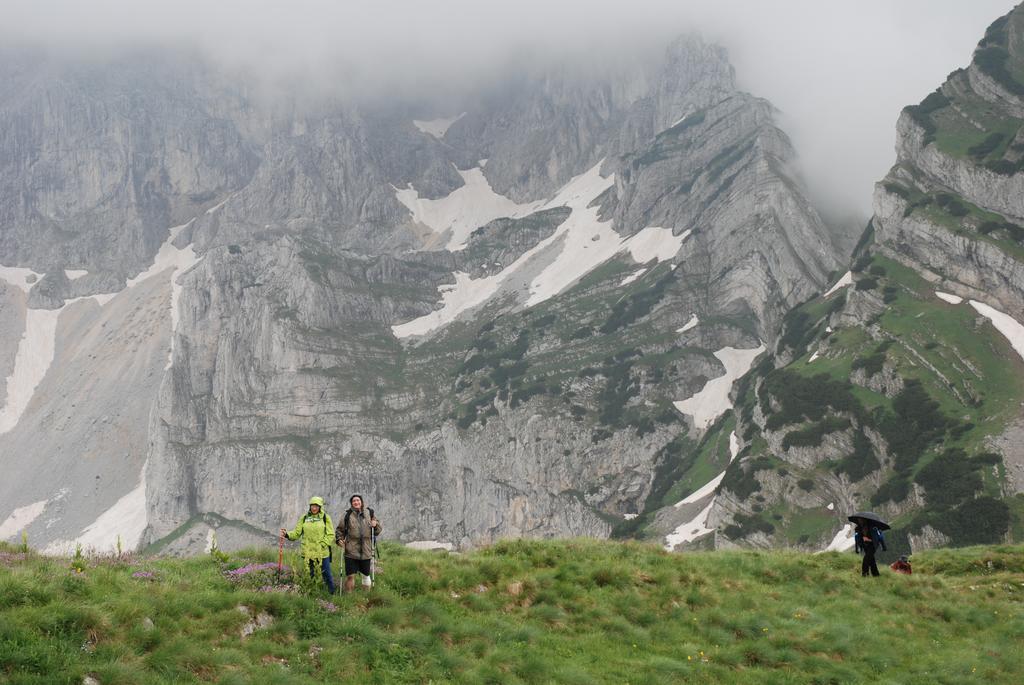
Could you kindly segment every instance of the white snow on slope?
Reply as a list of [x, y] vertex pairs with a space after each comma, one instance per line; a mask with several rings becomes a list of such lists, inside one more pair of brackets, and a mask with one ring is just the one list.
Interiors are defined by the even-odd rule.
[[16, 267], [7, 267], [0, 265], [0, 279], [20, 289], [27, 294], [34, 284], [28, 282], [29, 277], [35, 277], [35, 281], [43, 277], [43, 275], [26, 268]]
[[37, 387], [44, 377], [54, 357], [55, 350], [57, 322], [61, 310], [27, 309], [26, 313], [25, 328], [17, 349], [12, 374], [6, 378], [6, 403], [0, 411], [0, 434], [8, 432], [16, 425], [29, 403]]
[[996, 329], [1006, 337], [1015, 351], [1024, 359], [1024, 325], [1008, 315], [986, 304], [970, 299], [970, 305], [981, 314], [990, 320]]
[[473, 230], [497, 218], [525, 216], [537, 210], [543, 203], [539, 201], [521, 205], [493, 190], [480, 167], [466, 170], [457, 170], [465, 184], [445, 197], [434, 200], [420, 197], [417, 191], [410, 185], [405, 189], [395, 189], [395, 197], [412, 212], [414, 220], [425, 225], [439, 235], [451, 230], [446, 249], [453, 251], [462, 250]]
[[709, 533], [713, 532], [714, 529], [708, 528], [706, 524], [712, 508], [714, 504], [714, 499], [712, 499], [705, 508], [690, 521], [677, 527], [674, 532], [666, 536], [666, 542], [664, 547], [667, 551], [671, 551], [676, 546], [684, 542], [688, 542]]
[[[694, 519], [677, 527], [674, 532], [666, 536], [665, 550], [670, 551], [677, 545], [694, 539], [712, 531], [706, 524], [711, 510], [717, 498], [713, 498], [708, 504]], [[674, 505], [676, 509], [685, 504], [695, 503], [714, 492], [724, 477], [725, 470], [704, 486]], [[729, 435], [730, 463], [739, 455], [739, 440], [734, 430]]]
[[414, 125], [422, 132], [430, 135], [438, 139], [443, 138], [449, 128], [457, 121], [466, 115], [466, 111], [460, 114], [449, 118], [442, 118], [424, 121], [422, 120], [413, 120]]
[[702, 390], [690, 398], [672, 403], [680, 412], [692, 416], [696, 428], [701, 429], [705, 428], [732, 406], [728, 396], [734, 381], [749, 370], [755, 358], [764, 351], [766, 347], [762, 344], [755, 348], [747, 350], [725, 347], [713, 354], [725, 365], [725, 374], [707, 382]]
[[[173, 269], [170, 278], [172, 287], [170, 308], [171, 326], [171, 345], [165, 369], [170, 369], [172, 362], [179, 317], [178, 308], [178, 303], [182, 288], [178, 281], [179, 275], [199, 261], [191, 243], [184, 248], [176, 248], [173, 243], [182, 230], [188, 227], [190, 222], [179, 226], [171, 228], [169, 237], [161, 247], [154, 259], [154, 263], [146, 270], [127, 282], [126, 287], [130, 288], [169, 269]], [[225, 203], [206, 211], [213, 211]]]
[[442, 307], [426, 315], [402, 324], [391, 326], [395, 336], [401, 338], [416, 335], [423, 335], [447, 324], [463, 312], [486, 301], [495, 293], [507, 274], [508, 269], [499, 273], [485, 278], [473, 280], [467, 272], [456, 272], [452, 275], [456, 278], [455, 284], [445, 284], [438, 287], [442, 300]]
[[172, 267], [176, 270], [182, 270], [194, 263], [195, 255], [191, 245], [183, 249], [176, 248], [173, 244], [180, 232], [190, 224], [186, 224], [171, 228], [169, 237], [159, 249], [151, 266], [133, 278], [127, 281], [126, 287], [130, 288]]
[[417, 319], [391, 327], [398, 338], [425, 334], [448, 323], [465, 311], [484, 302], [491, 297], [508, 278], [522, 269], [536, 256], [556, 248], [560, 251], [530, 282], [527, 306], [533, 306], [550, 298], [617, 253], [628, 250], [635, 259], [664, 259], [675, 255], [689, 231], [674, 237], [670, 229], [646, 228], [634, 235], [624, 239], [611, 229], [611, 222], [600, 222], [597, 218], [598, 209], [586, 206], [614, 183], [614, 177], [601, 178], [599, 162], [588, 171], [574, 178], [549, 203], [530, 205], [529, 212], [562, 206], [568, 207], [573, 211], [553, 234], [536, 245], [499, 273], [475, 280], [463, 272], [455, 272], [456, 283], [439, 287], [443, 303], [441, 308]]
[[638, 263], [644, 264], [656, 258], [659, 262], [669, 260], [678, 252], [681, 245], [692, 232], [689, 228], [676, 236], [671, 228], [648, 227], [625, 241], [632, 258]]
[[814, 361], [820, 357], [819, 352], [816, 350], [811, 356], [808, 360], [808, 364]]
[[963, 298], [955, 295], [943, 292], [937, 291], [936, 290], [935, 294], [938, 298], [950, 304], [954, 304], [955, 305], [963, 303]]
[[65, 269], [64, 272], [66, 277], [70, 280], [76, 280], [88, 274], [88, 270], [79, 270]]
[[682, 333], [690, 330], [695, 327], [699, 324], [699, 319], [696, 314], [691, 314], [690, 319], [681, 327], [675, 332]]
[[[119, 293], [110, 293], [68, 299], [61, 308], [54, 310], [27, 309], [25, 330], [19, 343], [12, 374], [6, 379], [7, 397], [6, 403], [0, 410], [0, 434], [10, 431], [16, 425], [54, 359], [58, 319], [63, 309], [82, 300], [93, 299], [102, 307]], [[127, 281], [126, 290], [172, 267], [171, 320], [172, 330], [170, 351], [166, 368], [171, 367], [178, 317], [177, 305], [181, 289], [176, 280], [180, 273], [198, 261], [191, 245], [181, 250], [171, 244], [188, 224], [171, 229], [169, 238], [160, 248], [151, 266], [134, 278]], [[3, 267], [0, 271], [0, 277], [27, 291], [32, 286], [24, 283], [25, 276], [35, 273], [27, 269]]]
[[823, 551], [847, 551], [853, 548], [855, 543], [853, 535], [853, 525], [847, 522], [836, 534], [831, 542]]
[[87, 527], [73, 540], [58, 540], [51, 543], [42, 551], [46, 555], [61, 555], [71, 553], [77, 544], [81, 544], [84, 550], [101, 553], [116, 551], [118, 535], [120, 536], [123, 550], [133, 550], [138, 546], [147, 523], [145, 487], [146, 464], [144, 465], [137, 486], [125, 495]]
[[827, 291], [822, 295], [825, 299], [840, 289], [847, 286], [852, 285], [853, 281], [852, 272], [848, 271]]
[[7, 539], [12, 537], [20, 532], [33, 522], [44, 510], [48, 500], [42, 500], [13, 510], [0, 526], [0, 540]]
[[[721, 473], [699, 489], [674, 505], [675, 509], [683, 505], [694, 503], [713, 493], [721, 482], [725, 474], [725, 469]], [[739, 451], [739, 441], [734, 430], [729, 437], [730, 457], [729, 464], [735, 459]]]
[[635, 281], [641, 277], [647, 270], [646, 268], [642, 268], [628, 275], [620, 282], [620, 286], [624, 286], [629, 284]]
[[669, 228], [648, 227], [625, 239], [611, 228], [612, 221], [600, 222], [598, 218], [599, 208], [587, 206], [614, 183], [614, 175], [602, 179], [599, 172], [600, 162], [589, 171], [571, 181], [545, 208], [567, 206], [573, 210], [570, 216], [549, 239], [553, 242], [564, 236], [558, 256], [531, 283], [527, 306], [534, 306], [560, 293], [595, 268], [620, 252], [627, 251], [637, 263], [644, 264], [652, 260], [664, 261], [673, 257], [689, 234], [689, 229], [676, 237]]

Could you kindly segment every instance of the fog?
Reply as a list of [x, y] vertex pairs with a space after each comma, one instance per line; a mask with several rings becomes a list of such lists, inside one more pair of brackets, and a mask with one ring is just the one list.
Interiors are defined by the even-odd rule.
[[596, 64], [664, 43], [670, 36], [695, 30], [728, 48], [742, 88], [772, 101], [780, 111], [780, 124], [792, 137], [800, 155], [803, 173], [816, 199], [834, 214], [869, 215], [872, 184], [883, 176], [894, 159], [894, 125], [901, 107], [919, 101], [954, 69], [966, 65], [986, 26], [1013, 7], [1011, 0], [779, 0], [634, 0], [630, 3], [601, 0], [521, 0], [506, 3], [466, 0], [348, 2], [344, 0], [202, 0], [91, 0], [0, 0], [0, 40], [4, 44], [38, 45], [76, 59], [100, 59], [125, 49], [183, 46], [203, 52], [229, 68], [252, 69], [272, 81], [335, 83], [403, 96], [418, 92], [452, 92], [497, 78], [504, 67], [526, 55], [583, 59]]

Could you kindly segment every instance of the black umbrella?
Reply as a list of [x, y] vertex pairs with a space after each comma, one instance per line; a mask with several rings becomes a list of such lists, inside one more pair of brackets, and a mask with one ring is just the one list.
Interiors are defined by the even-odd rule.
[[857, 512], [849, 516], [848, 515], [848, 520], [854, 523], [858, 523], [858, 519], [864, 519], [873, 523], [882, 531], [891, 529], [889, 525], [878, 514], [871, 512]]

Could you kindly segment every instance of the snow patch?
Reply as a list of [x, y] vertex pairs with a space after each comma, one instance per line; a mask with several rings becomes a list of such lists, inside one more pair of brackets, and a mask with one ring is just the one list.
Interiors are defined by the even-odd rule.
[[[398, 338], [425, 334], [450, 322], [463, 312], [488, 300], [510, 276], [520, 271], [538, 255], [556, 248], [560, 252], [529, 282], [526, 306], [534, 306], [558, 294], [594, 268], [627, 249], [634, 259], [645, 263], [655, 259], [661, 261], [675, 256], [690, 230], [675, 237], [670, 229], [649, 227], [625, 239], [611, 229], [611, 221], [598, 221], [599, 208], [587, 206], [614, 183], [614, 176], [600, 177], [600, 161], [588, 171], [572, 179], [549, 202], [518, 205], [491, 190], [479, 169], [461, 172], [468, 185], [437, 201], [418, 199], [415, 190], [396, 190], [396, 197], [412, 211], [416, 219], [439, 232], [452, 229], [448, 249], [457, 250], [462, 248], [471, 231], [490, 220], [503, 216], [525, 216], [536, 211], [558, 207], [568, 207], [572, 212], [553, 234], [536, 245], [499, 273], [474, 280], [464, 272], [455, 272], [456, 284], [439, 287], [442, 298], [442, 307], [422, 317], [391, 327]], [[450, 199], [464, 189], [468, 199], [477, 198], [477, 209], [465, 208], [463, 201], [454, 202]]]
[[35, 390], [46, 374], [54, 358], [55, 351], [57, 321], [61, 310], [26, 309], [25, 329], [19, 342], [11, 375], [6, 378], [6, 403], [0, 411], [0, 434], [10, 431], [17, 423], [30, 402]]
[[963, 298], [955, 295], [943, 292], [937, 291], [936, 290], [935, 294], [938, 298], [950, 304], [957, 305], [963, 303]]
[[216, 212], [224, 206], [230, 198], [230, 197], [215, 205], [206, 210], [205, 214], [210, 215]]
[[986, 304], [970, 299], [970, 305], [981, 314], [990, 320], [996, 329], [1007, 338], [1013, 349], [1024, 359], [1024, 325], [1008, 315]]
[[677, 254], [682, 244], [692, 232], [689, 228], [678, 235], [673, 235], [673, 229], [657, 227], [647, 227], [626, 241], [628, 250], [633, 258], [637, 263], [644, 264], [656, 258], [659, 262], [669, 260]]
[[413, 120], [414, 125], [422, 132], [430, 135], [438, 139], [443, 138], [449, 128], [456, 122], [465, 116], [466, 111], [453, 117], [445, 118], [440, 118], [426, 121], [420, 120]]
[[48, 500], [43, 500], [14, 509], [10, 515], [0, 525], [0, 539], [8, 539], [19, 533], [33, 522], [44, 510]]
[[709, 495], [713, 494], [723, 479], [725, 474], [724, 471], [700, 488], [675, 504], [674, 507], [678, 508], [683, 505], [697, 502]]
[[707, 506], [690, 521], [681, 525], [675, 529], [675, 531], [666, 537], [665, 550], [672, 551], [677, 545], [691, 541], [708, 533], [713, 532], [712, 528], [707, 527], [707, 520], [711, 511], [714, 501], [713, 499]]
[[723, 348], [713, 354], [725, 365], [725, 374], [707, 382], [702, 390], [689, 399], [673, 402], [674, 406], [682, 413], [692, 415], [695, 428], [704, 429], [732, 406], [728, 397], [733, 382], [749, 370], [757, 356], [765, 351], [763, 343], [756, 348], [750, 349]]
[[[27, 268], [15, 267], [7, 267], [0, 265], [0, 280], [4, 280], [11, 285], [20, 288], [26, 295], [35, 283], [44, 276]], [[33, 283], [29, 282], [30, 277], [34, 277]]]
[[[724, 478], [725, 470], [699, 489], [674, 505], [675, 509], [683, 505], [694, 503], [713, 493]], [[734, 430], [729, 437], [730, 459], [730, 465], [739, 453], [739, 441]]]
[[191, 266], [195, 258], [195, 254], [191, 244], [183, 249], [176, 248], [173, 244], [182, 230], [188, 227], [189, 223], [171, 228], [169, 237], [159, 249], [151, 266], [127, 282], [125, 287], [130, 288], [170, 268], [177, 270], [182, 270]]
[[[190, 222], [183, 225], [171, 228], [169, 237], [161, 247], [154, 259], [154, 263], [146, 270], [127, 282], [126, 287], [130, 288], [169, 269], [174, 269], [170, 276], [172, 289], [170, 306], [171, 328], [171, 344], [165, 369], [171, 368], [175, 346], [177, 328], [179, 319], [178, 304], [182, 288], [178, 281], [179, 275], [198, 262], [199, 258], [196, 254], [191, 243], [184, 248], [177, 248], [173, 244], [182, 230], [189, 226]], [[224, 202], [208, 211], [213, 211], [224, 204]]]
[[88, 270], [79, 270], [65, 269], [64, 272], [66, 277], [70, 280], [76, 280], [88, 274]]
[[853, 281], [852, 272], [848, 271], [826, 292], [822, 295], [825, 298], [829, 297], [840, 289], [847, 286], [852, 285]]
[[855, 543], [853, 535], [853, 524], [847, 523], [836, 534], [833, 539], [823, 551], [847, 551], [853, 548]]
[[634, 513], [627, 513], [623, 515], [623, 518], [628, 521], [628, 520], [632, 520], [638, 517], [638, 514]]
[[564, 236], [558, 256], [530, 283], [530, 295], [526, 306], [534, 306], [558, 294], [596, 267], [620, 252], [628, 251], [636, 262], [643, 263], [656, 259], [660, 262], [671, 258], [677, 253], [690, 231], [685, 231], [676, 237], [669, 228], [648, 227], [625, 239], [611, 228], [611, 220], [602, 223], [598, 219], [599, 208], [587, 206], [614, 183], [614, 175], [604, 178], [600, 176], [601, 161], [586, 173], [572, 180], [546, 207], [569, 206], [573, 212], [549, 240], [554, 241]]
[[816, 350], [811, 356], [808, 360], [808, 364], [809, 363], [813, 362], [820, 357], [819, 352]]
[[405, 189], [395, 189], [395, 198], [410, 210], [414, 220], [428, 227], [437, 234], [451, 232], [445, 249], [456, 251], [463, 250], [472, 231], [498, 218], [527, 216], [535, 211], [543, 202], [519, 204], [493, 190], [480, 167], [466, 170], [457, 170], [465, 184], [443, 198], [433, 200], [421, 197], [411, 184]]
[[94, 522], [84, 529], [78, 537], [71, 541], [61, 540], [52, 542], [43, 550], [43, 554], [54, 555], [67, 554], [80, 544], [84, 549], [99, 553], [116, 551], [118, 535], [120, 537], [123, 550], [133, 550], [138, 546], [147, 523], [145, 481], [147, 465], [143, 465], [138, 485], [97, 518]]
[[463, 312], [486, 301], [494, 294], [505, 277], [506, 270], [492, 276], [475, 280], [466, 272], [457, 272], [453, 274], [456, 280], [455, 284], [444, 284], [439, 287], [443, 305], [438, 309], [424, 316], [402, 324], [392, 326], [393, 333], [399, 338], [417, 335], [423, 335], [450, 322]]
[[451, 551], [455, 548], [452, 543], [436, 541], [413, 541], [405, 544], [406, 547], [417, 550], [435, 550], [442, 549], [447, 551]]
[[629, 284], [635, 281], [643, 275], [647, 270], [646, 268], [642, 268], [638, 270], [627, 276], [620, 282], [620, 286], [624, 286]]
[[682, 333], [692, 329], [699, 324], [699, 319], [696, 314], [691, 314], [690, 319], [681, 327], [675, 332]]
[[827, 507], [828, 510], [830, 511], [834, 511], [835, 507], [834, 503], [830, 503]]

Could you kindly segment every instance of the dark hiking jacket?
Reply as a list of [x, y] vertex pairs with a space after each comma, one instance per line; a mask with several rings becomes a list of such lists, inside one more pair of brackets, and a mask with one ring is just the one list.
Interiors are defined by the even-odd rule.
[[855, 533], [855, 552], [866, 551], [866, 544], [872, 544], [880, 548], [884, 551], [887, 549], [885, 543], [883, 534], [879, 528], [872, 526], [865, 530], [858, 526]]
[[[379, 522], [375, 527], [370, 525], [370, 514], [364, 509], [361, 514], [350, 509], [343, 516], [335, 531], [335, 537], [336, 543], [344, 548], [344, 556], [351, 559], [364, 560], [372, 558], [372, 535], [380, 535], [382, 528]], [[347, 537], [345, 534], [347, 520]]]

